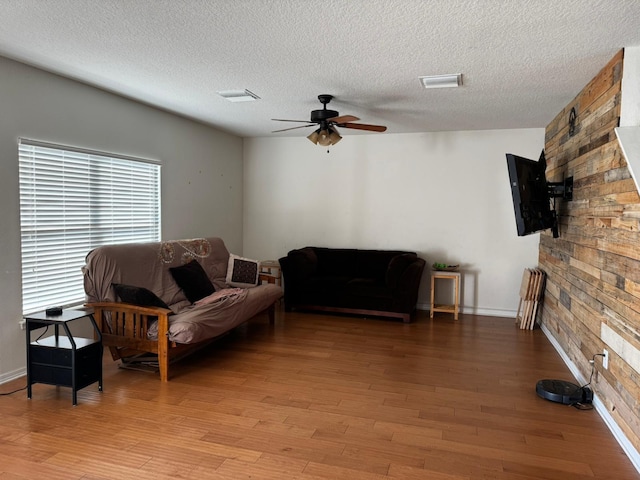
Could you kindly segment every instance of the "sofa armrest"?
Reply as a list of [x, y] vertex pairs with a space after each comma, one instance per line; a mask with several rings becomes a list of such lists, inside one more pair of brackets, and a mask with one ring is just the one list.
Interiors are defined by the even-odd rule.
[[415, 309], [417, 302], [421, 279], [426, 263], [424, 259], [416, 257], [401, 274], [394, 290], [394, 305], [396, 309], [410, 314]]
[[389, 262], [385, 276], [385, 280], [386, 286], [393, 290], [395, 290], [398, 286], [399, 281], [406, 270], [418, 257], [415, 253], [402, 253], [404, 254], [395, 255]]
[[415, 258], [402, 273], [399, 278], [395, 289], [400, 292], [411, 292], [415, 291], [417, 296], [417, 294], [423, 271], [426, 263], [424, 259], [419, 258]]
[[288, 276], [290, 280], [305, 280], [307, 279], [316, 273], [318, 266], [318, 259], [314, 249], [311, 247], [306, 247], [304, 248], [290, 251], [287, 255], [279, 260], [281, 267], [283, 276]]
[[[93, 308], [96, 321], [102, 333], [138, 338], [146, 340], [146, 331], [148, 326], [141, 322], [134, 322], [126, 323], [125, 318], [129, 316], [149, 320], [158, 320], [158, 338], [167, 336], [169, 324], [168, 317], [173, 314], [172, 310], [159, 307], [151, 307], [141, 306], [120, 302], [94, 302], [85, 304], [86, 307]], [[105, 315], [108, 311], [110, 315]]]
[[[103, 345], [110, 348], [114, 361], [122, 357], [122, 351], [133, 350], [157, 353], [160, 369], [160, 376], [162, 381], [168, 381], [168, 356], [169, 342], [168, 338], [169, 322], [169, 317], [173, 312], [169, 309], [157, 307], [145, 307], [119, 302], [92, 302], [84, 305], [93, 309], [95, 320], [102, 334]], [[158, 330], [157, 340], [147, 340], [147, 332], [151, 321], [157, 319]]]
[[300, 287], [304, 284], [316, 273], [318, 266], [318, 259], [313, 247], [306, 247], [301, 249], [292, 250], [288, 252], [287, 256], [279, 259], [284, 287], [284, 295], [285, 309], [290, 309], [291, 305], [295, 304], [299, 298], [299, 293]]

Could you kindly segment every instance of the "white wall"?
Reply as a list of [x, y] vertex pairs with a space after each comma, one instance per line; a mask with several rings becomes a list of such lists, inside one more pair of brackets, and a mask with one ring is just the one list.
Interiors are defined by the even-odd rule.
[[21, 318], [21, 281], [18, 164], [17, 150], [18, 138], [22, 137], [109, 152], [160, 160], [162, 164], [162, 239], [173, 239], [220, 235], [231, 250], [240, 251], [242, 246], [242, 140], [209, 127], [37, 69], [0, 57], [0, 224], [0, 306], [0, 383], [23, 373], [25, 364], [24, 333], [19, 330], [18, 322]]
[[[0, 57], [0, 222], [0, 303], [0, 383], [23, 373], [25, 360], [23, 333], [17, 325], [21, 317], [21, 293], [17, 139], [21, 137], [160, 160], [162, 164], [162, 205], [163, 239], [216, 235], [223, 237], [230, 251], [256, 258], [278, 258], [291, 249], [307, 245], [415, 250], [428, 261], [460, 262], [465, 272], [463, 298], [466, 311], [512, 315], [516, 308], [522, 269], [537, 264], [537, 236], [517, 238], [504, 155], [508, 151], [536, 159], [544, 142], [544, 129], [416, 134], [349, 135], [329, 153], [303, 138], [263, 138], [242, 140], [209, 127], [31, 67]], [[419, 301], [421, 309], [428, 307], [428, 277], [425, 273]]]
[[620, 127], [632, 126], [636, 127], [640, 125], [640, 46], [624, 47], [623, 77], [622, 82], [622, 98], [620, 110]]
[[615, 130], [630, 172], [639, 193], [640, 191], [640, 46], [624, 48], [624, 57], [620, 114], [620, 126]]
[[[259, 259], [276, 259], [293, 249], [308, 245], [321, 246], [413, 250], [427, 260], [428, 266], [435, 261], [461, 263], [464, 274], [462, 300], [465, 312], [512, 316], [517, 308], [523, 268], [537, 266], [539, 235], [517, 237], [505, 152], [537, 159], [544, 144], [544, 129], [533, 129], [404, 134], [349, 135], [329, 150], [312, 144], [302, 135], [298, 138], [256, 138], [244, 140], [244, 255]], [[424, 271], [418, 307], [427, 310], [430, 299], [429, 273]]]

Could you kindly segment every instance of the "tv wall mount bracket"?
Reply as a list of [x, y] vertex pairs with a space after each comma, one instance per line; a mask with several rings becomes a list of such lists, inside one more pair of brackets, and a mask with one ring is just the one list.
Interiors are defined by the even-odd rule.
[[565, 200], [572, 200], [573, 196], [573, 176], [565, 178], [563, 182], [547, 182], [548, 193], [551, 198], [561, 198]]

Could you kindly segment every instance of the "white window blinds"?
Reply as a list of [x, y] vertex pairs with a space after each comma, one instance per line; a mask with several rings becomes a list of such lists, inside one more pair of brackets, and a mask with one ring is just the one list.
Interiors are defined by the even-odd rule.
[[19, 146], [19, 166], [22, 257], [23, 313], [28, 313], [56, 305], [70, 305], [82, 303], [85, 298], [81, 268], [88, 252], [99, 245], [160, 240], [160, 165], [152, 162], [21, 139]]

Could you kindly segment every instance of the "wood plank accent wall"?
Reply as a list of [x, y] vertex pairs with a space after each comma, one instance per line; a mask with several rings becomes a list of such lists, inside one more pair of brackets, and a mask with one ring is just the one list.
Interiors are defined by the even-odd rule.
[[[547, 180], [560, 182], [564, 177], [574, 175], [573, 202], [558, 200], [558, 212], [560, 216], [560, 237], [554, 240], [550, 232], [541, 233], [538, 266], [548, 274], [541, 320], [587, 380], [591, 372], [589, 360], [605, 348], [609, 350], [609, 370], [603, 370], [601, 357], [596, 358], [597, 373], [593, 379], [592, 387], [636, 449], [640, 452], [640, 374], [628, 362], [640, 364], [640, 200], [614, 131], [619, 124], [624, 51], [620, 51], [580, 93], [546, 128]], [[578, 114], [575, 135], [569, 136], [569, 112], [574, 106]]]

